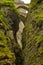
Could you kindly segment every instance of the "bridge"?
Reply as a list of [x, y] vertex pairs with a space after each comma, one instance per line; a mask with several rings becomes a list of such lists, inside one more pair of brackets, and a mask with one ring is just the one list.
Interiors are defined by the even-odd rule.
[[28, 6], [30, 5], [22, 3], [17, 2], [19, 3], [15, 2], [16, 6], [16, 8], [18, 8], [20, 12], [21, 15], [26, 16], [26, 15], [28, 11]]
[[23, 6], [27, 7], [28, 9], [28, 4], [20, 3], [14, 2], [16, 3], [16, 7]]

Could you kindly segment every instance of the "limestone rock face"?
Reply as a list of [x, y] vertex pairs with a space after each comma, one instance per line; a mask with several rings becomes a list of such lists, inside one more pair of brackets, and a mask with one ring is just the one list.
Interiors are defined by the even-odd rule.
[[22, 50], [22, 34], [24, 27], [25, 27], [23, 22], [21, 21], [20, 20], [18, 32], [16, 34], [18, 44]]
[[24, 29], [22, 42], [23, 46], [22, 54], [23, 60], [23, 65], [43, 65], [43, 0], [32, 0], [32, 2], [31, 2], [29, 7], [29, 11], [26, 22], [25, 23], [25, 29]]

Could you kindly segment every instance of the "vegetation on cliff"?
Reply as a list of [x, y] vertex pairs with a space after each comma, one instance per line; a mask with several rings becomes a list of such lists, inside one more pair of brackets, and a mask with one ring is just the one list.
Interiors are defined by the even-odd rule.
[[[30, 2], [29, 7], [28, 9], [27, 8], [23, 6], [23, 8], [27, 10], [28, 10], [28, 12], [26, 19], [23, 15], [20, 15], [18, 8], [20, 7], [16, 8], [14, 1], [15, 0], [0, 0], [0, 65], [43, 65], [43, 0], [31, 0], [31, 4]], [[22, 28], [20, 28], [19, 27], [20, 20], [21, 22], [22, 20], [25, 26], [24, 30], [22, 29], [23, 31], [22, 34], [22, 42], [21, 40], [22, 43], [21, 44], [23, 48], [21, 49], [19, 46], [18, 42], [17, 41], [16, 34], [18, 31], [20, 29]]]
[[29, 6], [29, 10], [26, 21], [25, 22], [25, 28], [23, 33], [23, 37], [22, 41], [23, 45], [22, 55], [23, 59], [23, 65], [43, 65], [43, 0], [31, 0], [31, 2]]
[[[16, 43], [14, 38], [14, 36], [16, 33], [18, 28], [17, 26], [18, 26], [18, 23], [17, 23], [19, 21], [19, 15], [18, 14], [19, 14], [18, 11], [16, 10], [15, 5], [13, 0], [2, 0], [2, 1], [0, 1], [0, 65], [15, 65], [16, 56], [15, 56], [15, 53], [13, 49], [15, 48], [15, 44]], [[14, 28], [13, 28], [14, 27]], [[17, 27], [17, 28], [16, 27]], [[15, 36], [16, 37], [16, 36]], [[17, 47], [17, 46], [16, 47]]]

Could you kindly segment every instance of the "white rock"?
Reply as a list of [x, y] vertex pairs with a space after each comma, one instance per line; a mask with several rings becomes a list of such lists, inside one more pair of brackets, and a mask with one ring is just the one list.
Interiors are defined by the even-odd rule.
[[22, 41], [21, 43], [22, 38], [22, 34], [24, 27], [25, 27], [23, 22], [21, 20], [19, 24], [19, 29], [17, 33], [16, 32], [17, 41], [21, 49], [22, 49]]

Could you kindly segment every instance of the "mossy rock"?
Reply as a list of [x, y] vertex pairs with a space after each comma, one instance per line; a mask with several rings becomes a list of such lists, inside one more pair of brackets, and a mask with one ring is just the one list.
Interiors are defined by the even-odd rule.
[[[16, 20], [17, 22], [16, 23], [18, 22], [18, 19], [17, 18], [18, 18], [18, 11], [16, 9], [14, 5], [14, 2], [11, 0], [11, 1], [10, 0], [3, 0], [0, 2], [0, 65], [15, 65], [15, 60], [16, 60], [15, 52], [14, 52], [14, 48], [12, 48], [12, 43], [15, 48], [16, 42], [15, 42], [15, 39], [13, 39], [11, 37], [9, 38], [9, 35], [7, 35], [8, 31], [10, 31], [10, 30], [13, 31], [12, 35], [14, 35], [14, 32], [15, 31], [12, 26], [14, 26], [14, 25], [12, 25], [12, 23], [14, 23], [15, 21]], [[14, 16], [13, 18], [12, 16]], [[13, 36], [13, 38], [15, 37]], [[16, 17], [15, 16], [16, 16]], [[17, 19], [17, 20], [16, 19]], [[10, 24], [11, 23], [11, 24]], [[17, 29], [17, 28], [16, 28]], [[12, 42], [13, 41], [13, 42]]]

